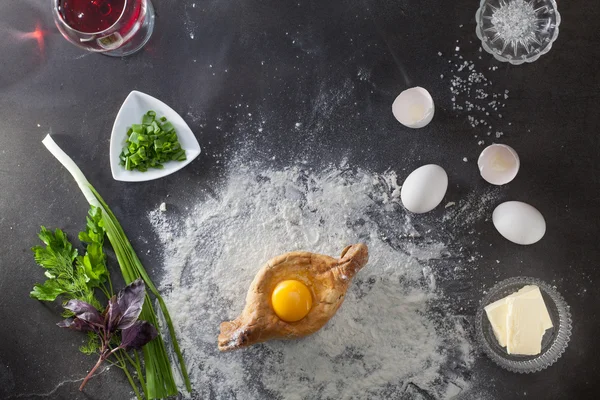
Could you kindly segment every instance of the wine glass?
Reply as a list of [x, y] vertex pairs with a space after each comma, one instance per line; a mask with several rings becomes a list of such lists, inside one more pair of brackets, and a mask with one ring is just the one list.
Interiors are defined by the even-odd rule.
[[53, 16], [57, 27], [63, 36], [69, 41], [79, 47], [89, 51], [102, 53], [111, 56], [127, 56], [140, 50], [148, 41], [153, 31], [155, 14], [150, 0], [53, 0]]

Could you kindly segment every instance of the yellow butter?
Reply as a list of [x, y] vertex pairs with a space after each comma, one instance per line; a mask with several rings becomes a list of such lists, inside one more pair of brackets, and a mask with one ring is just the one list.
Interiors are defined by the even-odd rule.
[[535, 355], [541, 353], [541, 341], [546, 330], [554, 327], [539, 289], [536, 285], [527, 285], [516, 292], [485, 307], [486, 314], [491, 325], [496, 339], [501, 346], [506, 347], [509, 354]]

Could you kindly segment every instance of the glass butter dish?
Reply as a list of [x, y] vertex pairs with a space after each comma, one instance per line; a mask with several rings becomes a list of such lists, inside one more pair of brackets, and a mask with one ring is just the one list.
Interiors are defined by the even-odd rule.
[[[568, 306], [560, 294], [552, 287], [546, 283], [537, 279], [528, 277], [515, 277], [500, 282], [490, 289], [487, 294], [482, 300], [476, 316], [476, 332], [478, 344], [486, 355], [499, 366], [507, 370], [518, 373], [531, 373], [540, 371], [552, 365], [559, 359], [566, 349], [570, 339], [572, 326], [571, 315]], [[534, 285], [538, 286], [554, 327], [546, 330], [542, 340], [542, 352], [537, 355], [522, 355], [508, 354], [505, 348], [498, 343], [484, 309], [488, 305], [518, 291], [526, 285]]]

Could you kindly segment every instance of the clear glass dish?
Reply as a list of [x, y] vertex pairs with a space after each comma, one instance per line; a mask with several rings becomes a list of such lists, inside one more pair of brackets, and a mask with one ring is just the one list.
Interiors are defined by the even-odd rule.
[[481, 0], [480, 6], [476, 13], [476, 34], [482, 43], [482, 47], [500, 61], [517, 65], [527, 62], [534, 62], [542, 55], [550, 51], [553, 43], [558, 36], [561, 19], [555, 0]]
[[[485, 354], [498, 365], [507, 370], [518, 373], [531, 373], [540, 371], [552, 365], [559, 359], [566, 349], [570, 340], [572, 326], [571, 315], [568, 306], [560, 294], [553, 288], [544, 282], [534, 278], [526, 277], [515, 277], [503, 281], [494, 286], [481, 301], [476, 317], [476, 334], [479, 345]], [[495, 337], [490, 323], [484, 310], [485, 306], [517, 291], [527, 285], [538, 285], [553, 324], [553, 328], [547, 330], [542, 340], [542, 352], [538, 355], [533, 356], [508, 354], [505, 348], [500, 345]]]

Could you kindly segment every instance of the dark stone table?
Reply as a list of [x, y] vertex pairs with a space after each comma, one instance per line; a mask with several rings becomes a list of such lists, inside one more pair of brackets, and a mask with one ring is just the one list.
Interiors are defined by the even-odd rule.
[[[301, 155], [317, 166], [324, 162], [347, 161], [378, 172], [391, 168], [406, 172], [430, 161], [445, 166], [451, 178], [450, 193], [488, 187], [479, 177], [474, 162], [482, 148], [478, 142], [498, 140], [516, 148], [522, 160], [521, 172], [514, 182], [500, 189], [502, 200], [519, 199], [536, 205], [547, 219], [548, 232], [540, 243], [520, 248], [502, 239], [488, 222], [477, 227], [482, 267], [470, 283], [473, 292], [465, 298], [466, 311], [472, 316], [483, 287], [515, 275], [532, 275], [554, 284], [572, 308], [573, 336], [568, 350], [554, 366], [534, 375], [517, 375], [499, 369], [483, 356], [478, 356], [475, 367], [492, 399], [591, 399], [600, 397], [600, 369], [594, 355], [600, 352], [598, 337], [600, 262], [600, 141], [597, 130], [600, 125], [600, 41], [598, 31], [599, 8], [580, 2], [559, 2], [563, 21], [554, 49], [531, 65], [513, 66], [498, 62], [485, 52], [479, 54], [474, 17], [478, 1], [397, 0], [300, 1], [154, 0], [157, 16], [155, 33], [143, 52], [122, 60], [83, 52], [65, 41], [54, 28], [48, 0], [4, 0], [0, 6], [0, 234], [0, 398], [129, 399], [129, 385], [115, 368], [91, 380], [85, 395], [77, 392], [78, 381], [91, 366], [91, 360], [78, 352], [79, 335], [55, 328], [59, 306], [39, 303], [27, 297], [32, 285], [43, 278], [30, 253], [40, 224], [77, 232], [88, 207], [75, 183], [39, 142], [50, 132], [111, 204], [140, 255], [157, 245], [146, 215], [156, 204], [156, 196], [184, 191], [191, 186], [209, 188], [222, 177], [227, 159], [246, 141], [263, 150], [254, 155], [261, 161], [277, 156], [276, 166], [291, 164]], [[139, 185], [113, 181], [107, 159], [111, 125], [122, 101], [133, 88], [156, 96], [177, 110], [190, 125], [204, 150], [200, 158], [175, 175]], [[451, 64], [462, 57], [473, 62], [493, 83], [492, 91], [510, 90], [503, 109], [486, 118], [495, 125], [490, 137], [484, 128], [471, 126], [467, 117], [478, 113], [452, 109]], [[416, 132], [404, 128], [393, 119], [389, 108], [396, 95], [410, 85], [427, 87], [436, 101], [436, 116], [429, 126]], [[316, 107], [323, 93], [346, 93], [323, 107]], [[247, 114], [268, 115], [261, 134], [255, 129], [260, 121], [249, 121]], [[159, 270], [150, 256], [141, 257], [154, 277]], [[45, 32], [40, 40], [20, 33], [33, 31], [37, 25]], [[302, 130], [293, 129], [295, 121], [304, 121]], [[234, 106], [240, 102], [249, 106], [242, 110]], [[496, 140], [496, 130], [505, 134]], [[501, 258], [502, 268], [493, 266]]]

